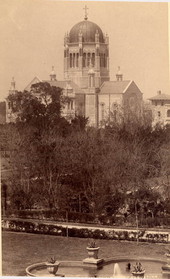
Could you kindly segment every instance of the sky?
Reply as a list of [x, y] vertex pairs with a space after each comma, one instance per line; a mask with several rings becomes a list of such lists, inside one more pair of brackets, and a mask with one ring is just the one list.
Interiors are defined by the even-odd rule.
[[[34, 0], [0, 0], [0, 32], [1, 36], [0, 53], [0, 100], [3, 100], [8, 94], [12, 77], [15, 78], [17, 90], [23, 90], [31, 81], [36, 76], [43, 80], [48, 80], [52, 65], [54, 65], [58, 81], [63, 79], [63, 55], [64, 49], [63, 45], [65, 33], [70, 31], [73, 26], [84, 19], [84, 6], [88, 5], [88, 19], [93, 22], [99, 25], [103, 32], [108, 34], [109, 38], [110, 58], [110, 80], [115, 80], [115, 75], [119, 65], [125, 80], [134, 80], [142, 92], [144, 99], [156, 95], [158, 90], [166, 94], [170, 94], [169, 83], [170, 85], [169, 66], [170, 62], [168, 54], [168, 3], [164, 2], [134, 2], [78, 1]], [[170, 16], [170, 2], [169, 4], [169, 18]]]

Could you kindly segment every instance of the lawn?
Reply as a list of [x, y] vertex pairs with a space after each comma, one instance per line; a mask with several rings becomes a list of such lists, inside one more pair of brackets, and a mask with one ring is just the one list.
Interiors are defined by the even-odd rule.
[[[58, 260], [81, 260], [87, 257], [86, 247], [89, 239], [74, 238], [70, 238], [46, 235], [40, 235], [23, 233], [9, 232], [2, 232], [2, 266], [3, 276], [25, 276], [25, 268], [31, 264], [38, 262], [46, 261], [50, 256], [56, 256]], [[166, 248], [170, 248], [168, 245], [161, 244], [141, 243], [137, 246], [138, 245], [134, 242], [116, 241], [110, 240], [97, 240], [97, 243], [100, 247], [100, 256], [104, 258], [114, 257], [119, 256], [140, 257], [152, 257], [158, 259], [166, 260], [165, 254]]]

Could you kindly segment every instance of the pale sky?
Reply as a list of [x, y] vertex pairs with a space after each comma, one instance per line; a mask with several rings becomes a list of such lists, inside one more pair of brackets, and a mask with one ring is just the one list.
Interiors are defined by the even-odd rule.
[[[84, 12], [83, 8], [85, 4], [89, 7], [88, 14], [88, 19], [100, 26], [103, 32], [109, 34], [110, 44], [110, 80], [115, 80], [115, 74], [119, 65], [124, 75], [124, 79], [134, 80], [140, 89], [144, 94], [144, 99], [156, 95], [159, 89], [166, 94], [170, 94], [169, 83], [169, 67], [170, 61], [168, 57], [168, 3], [162, 2], [106, 2], [79, 1], [75, 2], [71, 1], [41, 0], [0, 0], [0, 32], [1, 36], [0, 53], [0, 92], [1, 100], [7, 96], [12, 77], [14, 76], [16, 83], [16, 89], [23, 90], [35, 76], [45, 80], [49, 79], [49, 75], [52, 65], [54, 65], [58, 80], [63, 80], [63, 48], [64, 34], [72, 28], [74, 24], [78, 23], [84, 19]], [[169, 16], [170, 14], [170, 2], [169, 4]]]

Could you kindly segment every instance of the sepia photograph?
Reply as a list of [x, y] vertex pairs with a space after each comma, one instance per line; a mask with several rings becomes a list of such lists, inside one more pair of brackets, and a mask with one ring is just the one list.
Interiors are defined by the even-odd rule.
[[170, 279], [170, 67], [170, 2], [89, 1], [37, 0], [0, 0], [0, 32], [1, 36], [0, 53], [0, 153], [1, 219], [1, 275], [19, 277], [65, 277]]

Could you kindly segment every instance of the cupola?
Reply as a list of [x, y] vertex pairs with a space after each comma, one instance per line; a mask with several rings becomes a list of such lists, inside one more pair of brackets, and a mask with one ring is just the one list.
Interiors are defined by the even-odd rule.
[[10, 90], [13, 91], [15, 91], [15, 86], [16, 84], [13, 76], [12, 78]]
[[122, 81], [123, 79], [123, 74], [121, 73], [120, 66], [118, 66], [118, 70], [116, 76], [116, 80], [118, 81]]
[[50, 80], [52, 81], [56, 81], [56, 75], [54, 70], [54, 66], [52, 66], [52, 70], [50, 74]]

